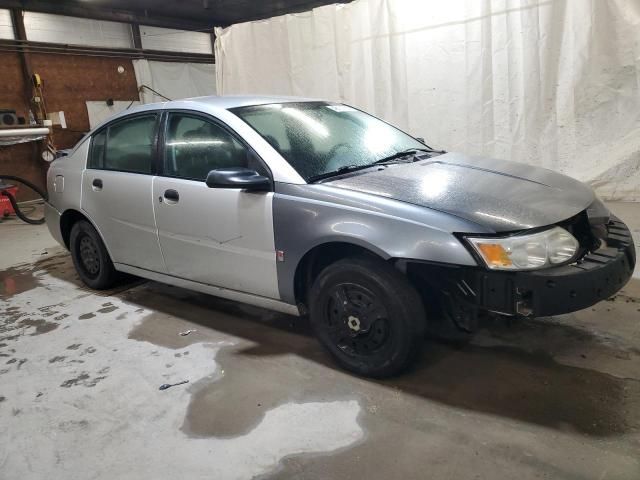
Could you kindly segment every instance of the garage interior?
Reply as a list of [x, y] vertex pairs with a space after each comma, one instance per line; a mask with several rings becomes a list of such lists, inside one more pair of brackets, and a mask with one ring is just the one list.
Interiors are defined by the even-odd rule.
[[[614, 296], [578, 312], [551, 317], [522, 319], [491, 314], [468, 344], [426, 337], [421, 359], [407, 373], [385, 380], [362, 378], [339, 369], [313, 336], [307, 320], [131, 276], [114, 290], [92, 291], [80, 281], [68, 251], [55, 241], [44, 224], [29, 224], [16, 217], [7, 196], [0, 195], [0, 479], [76, 478], [299, 478], [308, 479], [485, 478], [640, 479], [640, 267], [636, 266], [632, 279]], [[360, 0], [338, 3], [327, 0], [190, 0], [160, 3], [147, 0], [0, 0], [0, 174], [19, 177], [44, 190], [50, 161], [107, 118], [134, 105], [207, 95], [266, 94], [321, 98], [362, 108], [441, 149], [516, 161], [555, 170], [587, 183], [633, 233], [637, 253], [640, 249], [640, 9], [636, 3], [617, 0], [484, 0], [478, 1]], [[29, 220], [43, 217], [43, 199], [34, 191], [18, 183], [11, 191]]]

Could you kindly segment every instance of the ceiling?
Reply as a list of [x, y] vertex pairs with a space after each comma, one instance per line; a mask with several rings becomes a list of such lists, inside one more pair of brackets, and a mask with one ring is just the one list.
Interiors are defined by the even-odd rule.
[[148, 24], [180, 28], [201, 28], [215, 26], [224, 26], [251, 20], [262, 19], [285, 14], [305, 11], [320, 6], [335, 3], [347, 3], [352, 0], [182, 0], [178, 1], [138, 0], [0, 0], [0, 7], [21, 8], [28, 10], [120, 21], [135, 21]]

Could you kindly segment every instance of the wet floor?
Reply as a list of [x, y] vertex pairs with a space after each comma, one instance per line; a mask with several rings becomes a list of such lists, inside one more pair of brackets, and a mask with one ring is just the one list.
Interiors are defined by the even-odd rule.
[[[247, 307], [241, 310], [235, 304], [202, 295], [170, 291], [159, 298], [155, 293], [130, 292], [124, 296], [142, 305], [152, 304], [160, 312], [149, 315], [131, 332], [130, 338], [177, 349], [202, 340], [202, 332], [186, 338], [175, 335], [174, 315], [182, 309], [181, 318], [198, 325], [198, 332], [214, 329], [246, 340], [236, 345], [224, 348], [216, 358], [228, 373], [215, 382], [195, 388], [183, 428], [188, 433], [199, 436], [233, 436], [248, 432], [269, 408], [287, 401], [305, 402], [325, 398], [340, 398], [355, 393], [359, 398], [380, 394], [379, 402], [388, 402], [397, 392], [461, 409], [497, 415], [547, 427], [604, 437], [638, 430], [640, 426], [640, 383], [635, 379], [621, 378], [589, 368], [564, 365], [553, 359], [554, 351], [536, 344], [532, 350], [528, 345], [517, 346], [498, 343], [499, 337], [537, 334], [583, 342], [582, 351], [591, 353], [590, 342], [612, 357], [640, 365], [640, 350], [631, 346], [616, 349], [599, 343], [593, 334], [562, 324], [539, 321], [526, 327], [494, 324], [484, 334], [497, 343], [491, 346], [468, 345], [460, 348], [427, 341], [421, 363], [409, 373], [397, 379], [381, 381], [362, 380], [337, 371], [311, 336], [306, 321]], [[304, 370], [297, 369], [301, 358], [311, 362]], [[408, 417], [419, 416], [419, 411], [402, 411]], [[308, 381], [322, 376], [323, 382]], [[190, 308], [184, 312], [185, 301]]]
[[[0, 463], [21, 478], [37, 478], [51, 468], [55, 478], [93, 468], [99, 478], [156, 478], [168, 475], [184, 478], [522, 478], [640, 478], [640, 281], [636, 278], [615, 297], [577, 314], [512, 323], [499, 318], [489, 320], [471, 344], [463, 346], [425, 340], [423, 357], [413, 370], [399, 378], [382, 381], [360, 379], [339, 370], [311, 335], [307, 321], [160, 284], [129, 279], [113, 291], [96, 293], [82, 287], [67, 254], [57, 251], [31, 262], [15, 265], [0, 272]], [[190, 382], [158, 392], [161, 383]]]

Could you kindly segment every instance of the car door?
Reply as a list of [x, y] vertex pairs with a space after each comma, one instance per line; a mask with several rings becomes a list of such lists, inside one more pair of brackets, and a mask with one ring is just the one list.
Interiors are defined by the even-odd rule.
[[83, 173], [81, 207], [96, 226], [106, 244], [114, 263], [120, 263], [162, 273], [166, 272], [158, 240], [155, 222], [152, 187], [157, 151], [157, 135], [160, 117], [160, 113], [150, 112], [130, 116], [107, 125], [92, 136], [86, 168]]
[[176, 111], [167, 113], [164, 129], [164, 152], [161, 172], [154, 180], [153, 187], [156, 221], [161, 248], [169, 274], [198, 282], [275, 299], [279, 298], [277, 280], [272, 211], [273, 192], [246, 192], [239, 189], [209, 188], [205, 182], [208, 172], [216, 168], [231, 167], [247, 167], [257, 170], [264, 175], [269, 175], [268, 170], [254, 152], [225, 125], [210, 117], [191, 112]]

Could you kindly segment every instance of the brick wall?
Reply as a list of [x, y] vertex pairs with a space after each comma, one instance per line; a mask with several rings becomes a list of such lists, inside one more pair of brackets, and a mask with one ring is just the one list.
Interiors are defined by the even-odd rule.
[[[72, 147], [90, 127], [85, 102], [112, 99], [125, 101], [138, 100], [137, 86], [132, 63], [129, 59], [86, 56], [47, 54], [31, 54], [31, 65], [33, 72], [40, 75], [44, 84], [43, 92], [48, 111], [64, 111], [68, 130], [63, 130], [59, 127], [54, 128], [54, 143], [59, 149]], [[43, 187], [47, 165], [40, 157], [40, 142], [10, 146], [0, 146], [0, 174], [18, 175]], [[2, 68], [0, 95], [0, 109], [15, 109], [18, 115], [28, 119], [28, 113], [19, 54], [0, 52], [0, 64]], [[31, 198], [30, 192], [24, 192], [19, 196], [19, 200]], [[124, 73], [118, 73], [118, 66], [124, 67]]]

